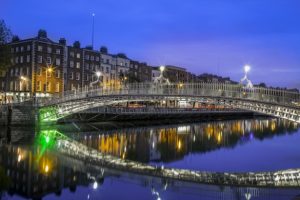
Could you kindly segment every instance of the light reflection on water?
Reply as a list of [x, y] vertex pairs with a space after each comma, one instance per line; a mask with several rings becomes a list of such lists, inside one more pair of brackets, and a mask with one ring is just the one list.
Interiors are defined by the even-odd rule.
[[[74, 130], [71, 126], [53, 127], [42, 131], [50, 133], [58, 130], [68, 136], [100, 151], [124, 158], [152, 164], [191, 169], [217, 171], [247, 171], [248, 169], [256, 171], [300, 167], [299, 151], [300, 141], [299, 127], [295, 124], [284, 120], [274, 119], [249, 119], [174, 125], [165, 125], [149, 127], [126, 128], [107, 130], [99, 130], [100, 126], [96, 124], [88, 125], [77, 125], [82, 131]], [[300, 194], [300, 189], [277, 189], [247, 188], [216, 186], [200, 185], [157, 179], [118, 172], [111, 172], [106, 168], [104, 178], [99, 175], [103, 169], [89, 168], [83, 163], [56, 153], [51, 150], [54, 142], [52, 138], [37, 136], [33, 141], [27, 133], [26, 141], [18, 139], [20, 134], [25, 129], [11, 129], [11, 144], [2, 145], [0, 153], [0, 161], [4, 174], [0, 174], [1, 183], [5, 183], [5, 177], [9, 177], [11, 184], [4, 199], [24, 199], [18, 196], [37, 199], [98, 199], [223, 199], [245, 199], [245, 195], [250, 194], [251, 199], [292, 199]]]

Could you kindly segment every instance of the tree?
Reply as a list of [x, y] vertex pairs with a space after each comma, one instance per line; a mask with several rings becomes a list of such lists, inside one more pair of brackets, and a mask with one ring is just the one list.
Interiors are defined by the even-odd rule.
[[268, 86], [266, 84], [262, 82], [263, 83], [261, 83], [257, 86], [265, 88]]
[[7, 44], [10, 40], [11, 42], [12, 34], [10, 30], [6, 25], [4, 21], [5, 20], [0, 20], [0, 76], [4, 70], [5, 72], [7, 68], [10, 64], [10, 49], [8, 45]]
[[17, 35], [13, 35], [12, 38], [12, 40], [10, 41], [15, 42], [20, 41], [20, 39]]
[[108, 48], [104, 46], [101, 46], [100, 51], [100, 52], [104, 54], [108, 54]]

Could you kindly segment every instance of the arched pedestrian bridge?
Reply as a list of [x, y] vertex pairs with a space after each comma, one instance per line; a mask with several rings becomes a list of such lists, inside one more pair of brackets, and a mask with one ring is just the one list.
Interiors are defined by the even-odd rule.
[[296, 91], [292, 91], [280, 89], [264, 88], [260, 87], [246, 88], [244, 86], [236, 84], [210, 83], [167, 84], [143, 83], [137, 84], [127, 84], [121, 88], [109, 87], [103, 88], [103, 87], [91, 90], [86, 90], [82, 89], [68, 92], [62, 97], [54, 97], [42, 102], [38, 102], [39, 112], [39, 120], [42, 122], [53, 122], [70, 115], [87, 110], [99, 107], [111, 105], [119, 103], [134, 102], [149, 102], [158, 101], [163, 102], [166, 106], [172, 102], [188, 102], [194, 106], [198, 104], [205, 103], [219, 105], [226, 107], [236, 108], [255, 112], [286, 119], [300, 123], [300, 93]]

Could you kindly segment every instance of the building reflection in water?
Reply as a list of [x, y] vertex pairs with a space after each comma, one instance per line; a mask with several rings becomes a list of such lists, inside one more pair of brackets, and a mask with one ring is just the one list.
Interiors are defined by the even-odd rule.
[[130, 159], [142, 162], [158, 161], [162, 161], [166, 162], [181, 159], [185, 154], [198, 152], [201, 153], [212, 151], [221, 148], [232, 148], [239, 144], [246, 143], [254, 139], [262, 140], [269, 137], [297, 132], [298, 128], [298, 124], [289, 121], [278, 119], [271, 119], [252, 119], [242, 120], [220, 121], [187, 125], [165, 126], [162, 128], [158, 127], [125, 129], [113, 131], [100, 131], [85, 133], [80, 133], [78, 139], [81, 143], [105, 153], [111, 154], [126, 159]]
[[[299, 129], [296, 124], [287, 121], [276, 119], [268, 119], [256, 120], [239, 120], [202, 123], [186, 125], [181, 125], [158, 127], [149, 127], [126, 129], [114, 131], [81, 133], [82, 134], [66, 133], [67, 134], [74, 134], [73, 138], [77, 139], [83, 143], [100, 151], [118, 156], [122, 158], [137, 160], [144, 162], [157, 161], [170, 161], [178, 159], [191, 152], [205, 152], [212, 151], [219, 148], [232, 148], [238, 144], [242, 144], [250, 141], [255, 138], [260, 140], [282, 134], [290, 134], [295, 132]], [[95, 187], [95, 180], [96, 174], [100, 174], [99, 165], [93, 168], [80, 161], [60, 155], [52, 151], [53, 142], [51, 137], [45, 137], [41, 134], [35, 140], [34, 145], [25, 145], [9, 144], [0, 146], [0, 165], [4, 170], [6, 175], [10, 178], [12, 183], [9, 188], [8, 192], [10, 195], [17, 194], [26, 198], [41, 199], [48, 194], [54, 193], [60, 197], [64, 188], [68, 188], [72, 192], [76, 191], [77, 186], [83, 186], [91, 188]], [[152, 191], [159, 192], [159, 196], [162, 200], [165, 193], [171, 193], [194, 194], [193, 200], [205, 196], [212, 196], [208, 199], [244, 199], [246, 194], [259, 199], [273, 199], [280, 193], [281, 196], [288, 194], [295, 196], [299, 193], [297, 189], [289, 190], [281, 190], [257, 188], [246, 188], [217, 186], [197, 185], [181, 183], [174, 181], [159, 180], [155, 183], [150, 177], [128, 175], [127, 181], [134, 182], [143, 186], [143, 189], [135, 194], [137, 198], [142, 198], [148, 195], [157, 194]], [[113, 176], [105, 170], [105, 179], [111, 180], [108, 187], [115, 187], [115, 190], [122, 190], [126, 181], [118, 179], [125, 179], [121, 171], [118, 175]], [[51, 135], [51, 130], [44, 130], [47, 134]]]
[[26, 198], [41, 199], [46, 194], [51, 193], [61, 194], [62, 189], [67, 188], [74, 192], [76, 191], [77, 184], [84, 185], [88, 185], [90, 181], [87, 178], [86, 174], [77, 171], [76, 166], [70, 167], [63, 167], [61, 164], [61, 160], [53, 153], [41, 145], [32, 147], [28, 147], [23, 145], [3, 145], [0, 149], [0, 167], [4, 169], [7, 177], [9, 177], [11, 183], [9, 187], [8, 194], [11, 195], [17, 194]]

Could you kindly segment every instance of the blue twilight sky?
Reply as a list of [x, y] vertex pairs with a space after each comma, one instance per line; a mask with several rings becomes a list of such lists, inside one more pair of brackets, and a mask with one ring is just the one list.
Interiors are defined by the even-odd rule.
[[300, 0], [161, 0], [41, 0], [0, 0], [0, 18], [4, 19], [14, 33], [23, 38], [35, 36], [39, 28], [46, 29], [50, 38], [57, 40], [61, 37], [66, 37], [68, 44], [72, 44], [75, 40], [80, 40], [83, 46], [91, 44], [92, 18], [91, 14], [95, 12], [95, 49], [105, 44], [111, 53], [125, 52], [130, 58], [146, 62], [152, 65], [172, 64], [184, 67], [197, 74], [205, 72], [228, 76], [235, 80], [239, 80], [242, 76], [242, 66], [248, 64], [252, 66], [250, 77], [255, 83], [262, 82], [276, 86], [300, 87]]

